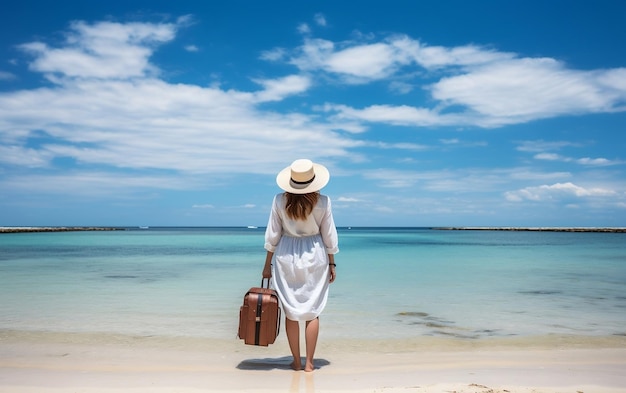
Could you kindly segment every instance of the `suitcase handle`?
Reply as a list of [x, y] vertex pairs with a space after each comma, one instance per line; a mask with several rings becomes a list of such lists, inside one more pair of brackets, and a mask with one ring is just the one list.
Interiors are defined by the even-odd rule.
[[269, 289], [270, 285], [270, 278], [264, 278], [266, 277], [262, 278], [261, 284], [261, 288], [265, 288], [264, 285], [265, 280], [267, 280], [267, 287], [265, 287]]

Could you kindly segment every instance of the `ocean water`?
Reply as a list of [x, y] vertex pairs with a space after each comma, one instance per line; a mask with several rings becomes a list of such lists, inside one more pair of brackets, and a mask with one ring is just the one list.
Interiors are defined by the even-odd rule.
[[[496, 231], [454, 231], [414, 228], [339, 228], [340, 252], [336, 257], [338, 278], [332, 285], [327, 308], [320, 319], [324, 338], [388, 339], [430, 337], [452, 337], [464, 340], [479, 340], [492, 337], [527, 337], [551, 335], [626, 336], [626, 233], [520, 232]], [[263, 248], [264, 228], [150, 228], [108, 232], [21, 233], [0, 235], [0, 330], [9, 331], [118, 334], [122, 335], [235, 339], [240, 304], [247, 289], [260, 284], [265, 252]]]

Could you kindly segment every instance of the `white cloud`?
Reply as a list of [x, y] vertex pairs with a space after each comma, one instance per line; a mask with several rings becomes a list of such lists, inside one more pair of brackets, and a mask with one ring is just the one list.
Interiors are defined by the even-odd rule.
[[298, 25], [297, 30], [300, 33], [306, 35], [311, 33], [311, 30], [309, 25], [305, 23], [300, 23], [302, 24]]
[[417, 108], [405, 105], [401, 106], [379, 105], [370, 106], [363, 109], [357, 109], [344, 105], [327, 105], [324, 109], [330, 112], [337, 112], [335, 118], [343, 120], [358, 120], [370, 122], [378, 122], [387, 123], [395, 125], [416, 126], [423, 126], [438, 125], [451, 120], [445, 120], [435, 112], [431, 110], [423, 108]]
[[516, 56], [511, 53], [506, 53], [471, 45], [447, 48], [439, 46], [429, 46], [405, 36], [397, 36], [390, 39], [390, 45], [397, 47], [402, 55], [404, 63], [406, 57], [410, 58], [418, 65], [427, 69], [436, 69], [448, 67], [475, 66], [508, 60]]
[[557, 183], [550, 185], [545, 185], [534, 187], [529, 187], [515, 191], [506, 192], [505, 196], [508, 201], [515, 202], [520, 202], [524, 200], [537, 201], [559, 200], [564, 198], [573, 197], [579, 198], [594, 197], [611, 197], [617, 195], [616, 191], [604, 188], [595, 187], [591, 188], [585, 188], [569, 182], [565, 183]]
[[373, 146], [377, 147], [381, 149], [393, 149], [408, 150], [421, 151], [430, 149], [432, 147], [425, 145], [407, 142], [387, 143], [389, 142], [370, 142], [364, 144], [368, 146]]
[[439, 142], [447, 149], [454, 147], [457, 148], [461, 147], [461, 148], [484, 147], [488, 146], [490, 144], [486, 141], [467, 141], [461, 140], [457, 138], [452, 138], [450, 139], [440, 139]]
[[[609, 89], [623, 100], [626, 100], [626, 68], [619, 68], [617, 69], [607, 70], [598, 72], [597, 79], [600, 84]], [[622, 100], [622, 106], [624, 103]]]
[[539, 160], [556, 161], [568, 161], [568, 159], [558, 154], [552, 153], [539, 153], [535, 155], [534, 154], [534, 158]]
[[192, 208], [197, 209], [213, 209], [214, 207], [214, 205], [208, 204], [196, 204], [192, 206]]
[[573, 142], [569, 141], [554, 141], [537, 140], [533, 141], [522, 141], [517, 148], [518, 151], [529, 152], [543, 152], [553, 150], [558, 150], [565, 147], [577, 147], [578, 145]]
[[267, 51], [263, 51], [260, 56], [260, 59], [268, 61], [273, 61], [273, 62], [281, 60], [285, 58], [286, 54], [286, 50], [283, 48], [276, 48]]
[[334, 73], [345, 74], [360, 79], [380, 79], [384, 78], [391, 74], [395, 69], [394, 55], [392, 47], [384, 44], [370, 44], [345, 49], [334, 53], [326, 59], [325, 65], [327, 70]]
[[300, 54], [294, 58], [290, 59], [290, 63], [294, 64], [302, 70], [309, 70], [324, 69], [328, 57], [332, 55], [334, 50], [335, 46], [331, 41], [319, 39], [305, 39], [305, 44], [300, 48], [298, 50]]
[[41, 42], [34, 42], [21, 45], [21, 49], [33, 55], [35, 59], [30, 65], [31, 70], [48, 74], [51, 80], [55, 80], [54, 76], [89, 78], [118, 78], [141, 77], [158, 71], [148, 60], [152, 53], [155, 45], [170, 41], [175, 37], [176, 24], [168, 24], [130, 23], [126, 24], [107, 22], [101, 22], [91, 25], [81, 22], [75, 22], [70, 25], [71, 31], [66, 38], [66, 45], [61, 48], [52, 48]]
[[362, 83], [387, 77], [393, 73], [401, 63], [408, 61], [407, 57], [398, 54], [398, 49], [391, 45], [381, 43], [357, 45], [343, 49], [336, 50], [335, 44], [328, 40], [316, 39], [306, 39], [304, 44], [299, 50], [299, 55], [291, 59], [291, 63], [303, 70], [313, 70], [320, 69], [332, 74], [339, 74], [347, 83]]
[[20, 146], [6, 146], [0, 145], [0, 163], [29, 168], [46, 167], [53, 156], [51, 153], [44, 151], [39, 151], [31, 148], [27, 148]]
[[274, 101], [279, 101], [290, 95], [301, 93], [309, 89], [311, 82], [307, 76], [295, 75], [294, 75], [272, 80], [255, 80], [256, 83], [264, 87], [264, 90], [254, 94], [259, 102]]
[[[129, 82], [87, 81], [68, 83], [59, 88], [0, 94], [0, 126], [3, 130], [0, 141], [6, 145], [21, 148], [31, 134], [23, 130], [44, 130], [51, 138], [38, 149], [42, 158], [72, 157], [83, 163], [102, 164], [121, 167], [166, 169], [196, 173], [270, 171], [284, 163], [286, 151], [292, 159], [301, 156], [318, 157], [344, 155], [345, 149], [355, 143], [333, 132], [326, 126], [314, 123], [306, 116], [257, 111], [254, 104], [258, 100], [278, 99], [301, 89], [274, 86], [270, 83], [257, 96], [253, 94], [187, 85], [173, 85], [153, 79]], [[327, 140], [326, 144], [315, 143], [321, 139]]]
[[358, 202], [362, 202], [361, 200], [356, 198], [350, 197], [339, 197], [338, 199], [337, 197], [337, 202], [354, 203]]
[[0, 71], [0, 81], [4, 80], [5, 81], [13, 80], [16, 79], [16, 76], [10, 72]]
[[[433, 108], [414, 107], [408, 103], [395, 106], [374, 104], [361, 109], [353, 108], [343, 105], [336, 106], [344, 117], [355, 115], [359, 120], [410, 126], [451, 125], [469, 125], [490, 128], [564, 115], [573, 115], [622, 111], [626, 110], [626, 68], [586, 71], [571, 69], [559, 61], [549, 58], [521, 58], [514, 54], [476, 46], [443, 47], [429, 46], [405, 36], [391, 36], [377, 42], [344, 42], [337, 44], [328, 40], [308, 38], [289, 61], [304, 71], [319, 71], [350, 84], [387, 80], [391, 89], [406, 94], [421, 82], [421, 87], [429, 91], [435, 104]], [[417, 113], [432, 113], [432, 120], [426, 123], [419, 121], [406, 121], [406, 113], [409, 109]], [[388, 115], [370, 119], [358, 114], [371, 109], [384, 108]], [[415, 78], [420, 76], [420, 68], [429, 71], [421, 81], [399, 80], [400, 75], [415, 73]], [[431, 83], [431, 78], [439, 79]]]
[[432, 86], [432, 94], [434, 98], [443, 102], [465, 107], [470, 111], [480, 114], [482, 118], [478, 125], [489, 126], [496, 126], [526, 122], [532, 120], [566, 114], [570, 115], [611, 111], [619, 105], [626, 90], [620, 94], [615, 88], [608, 89], [598, 81], [605, 72], [597, 71], [581, 71], [568, 69], [562, 64], [552, 59], [540, 58], [524, 58], [499, 62], [471, 69], [463, 74], [443, 78]]
[[554, 153], [539, 153], [533, 156], [538, 160], [554, 161], [567, 162], [573, 162], [577, 163], [581, 165], [592, 166], [608, 166], [621, 164], [621, 161], [615, 161], [604, 158], [591, 158], [587, 157], [576, 159], [569, 157], [564, 156]]
[[327, 23], [325, 16], [321, 13], [317, 13], [316, 15], [315, 13], [314, 19], [317, 25], [324, 27], [328, 24]]
[[195, 45], [187, 45], [183, 48], [187, 51], [190, 52], [198, 52], [199, 50], [199, 48]]
[[395, 92], [399, 94], [407, 94], [414, 90], [415, 86], [412, 84], [406, 82], [400, 81], [391, 81], [389, 85], [389, 90], [393, 92]]
[[[297, 113], [283, 114], [257, 108], [259, 103], [282, 100], [291, 95], [304, 92], [312, 85], [308, 76], [293, 75], [275, 79], [256, 80], [263, 88], [250, 92], [183, 84], [172, 84], [155, 78], [157, 68], [148, 61], [156, 45], [172, 40], [179, 26], [174, 24], [109, 23], [105, 22], [89, 25], [83, 22], [75, 22], [66, 41], [58, 48], [39, 42], [26, 44], [21, 47], [34, 56], [30, 69], [49, 75], [56, 83], [51, 87], [0, 93], [0, 163], [18, 167], [47, 167], [58, 159], [77, 161], [86, 172], [93, 166], [102, 167], [169, 171], [168, 176], [193, 175], [212, 173], [272, 173], [287, 161], [304, 156], [314, 158], [346, 156], [348, 148], [359, 144], [335, 131], [342, 128], [341, 123], [329, 124], [321, 123], [313, 117]], [[162, 179], [153, 183], [129, 182], [137, 187], [163, 184], [164, 189], [168, 183]], [[90, 185], [92, 176], [73, 175], [75, 180]], [[42, 133], [46, 136], [35, 146], [29, 146], [31, 139]], [[116, 177], [94, 171], [103, 176], [103, 183]], [[346, 126], [352, 130], [356, 127], [346, 122]]]
[[620, 163], [618, 162], [614, 162], [605, 158], [592, 158], [586, 157], [584, 158], [576, 159], [576, 162], [583, 165], [596, 166], [603, 166], [616, 165]]
[[561, 141], [546, 141], [541, 140], [537, 141], [523, 141], [517, 148], [518, 151], [535, 153], [533, 157], [534, 159], [546, 161], [567, 162], [573, 162], [581, 165], [590, 166], [609, 166], [622, 164], [622, 160], [612, 160], [600, 157], [596, 158], [585, 157], [581, 158], [575, 158], [552, 152], [555, 150], [560, 150], [567, 147], [581, 147], [582, 145], [571, 142]]
[[[315, 39], [306, 39], [303, 46], [299, 48], [291, 62], [304, 70], [312, 70], [319, 69], [327, 72], [341, 74], [348, 83], [360, 83], [387, 78], [402, 67], [412, 65], [428, 69], [445, 67], [474, 66], [510, 59], [515, 55], [507, 53], [503, 53], [474, 46], [465, 46], [452, 48], [436, 47], [431, 47], [403, 35], [389, 37], [379, 42], [370, 43], [356, 42], [343, 43], [339, 47], [329, 40]], [[410, 85], [404, 83], [405, 88]]]

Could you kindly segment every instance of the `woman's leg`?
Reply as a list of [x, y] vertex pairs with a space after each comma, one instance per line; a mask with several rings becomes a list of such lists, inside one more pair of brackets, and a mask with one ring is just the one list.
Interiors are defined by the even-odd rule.
[[298, 321], [293, 321], [285, 317], [286, 331], [289, 344], [293, 357], [293, 361], [291, 364], [292, 368], [297, 371], [301, 370], [302, 366], [301, 365], [299, 335], [299, 325]]
[[305, 371], [310, 372], [314, 370], [314, 355], [316, 347], [319, 331], [319, 318], [306, 322], [305, 336], [306, 342], [306, 358]]

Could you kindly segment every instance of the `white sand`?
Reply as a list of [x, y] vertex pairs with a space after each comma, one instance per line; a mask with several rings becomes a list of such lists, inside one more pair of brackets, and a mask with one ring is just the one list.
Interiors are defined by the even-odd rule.
[[514, 341], [472, 342], [430, 341], [334, 342], [321, 339], [316, 358], [317, 371], [311, 373], [290, 371], [286, 338], [280, 337], [277, 343], [267, 348], [245, 346], [239, 341], [117, 337], [112, 336], [103, 341], [95, 335], [37, 335], [0, 333], [0, 393], [59, 393], [170, 392], [185, 393], [208, 392], [327, 392], [428, 393], [441, 392], [476, 393], [480, 392], [607, 393], [626, 392], [626, 339], [618, 337], [605, 340], [584, 340], [547, 338], [533, 346], [521, 346]]

